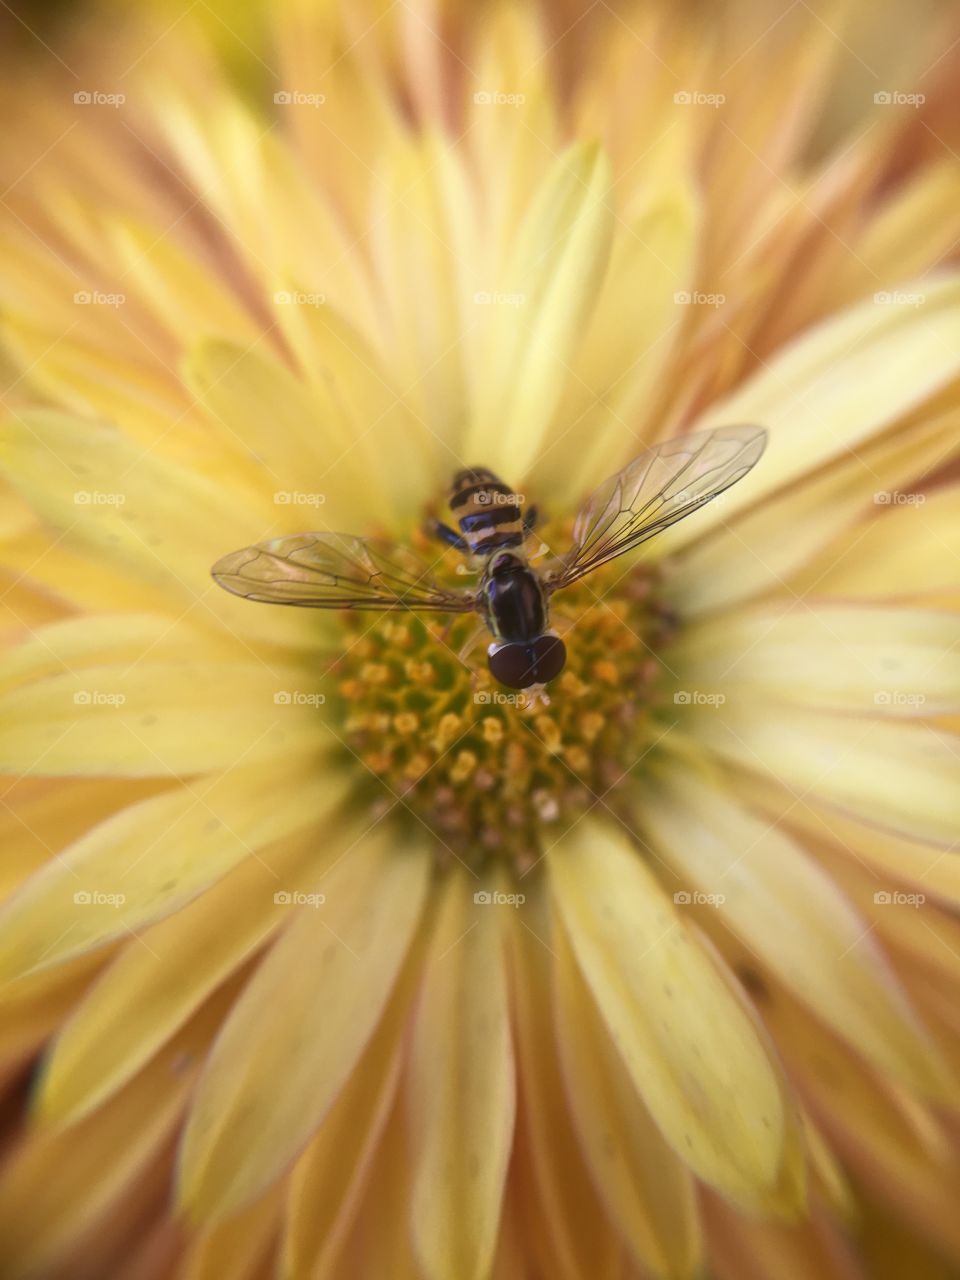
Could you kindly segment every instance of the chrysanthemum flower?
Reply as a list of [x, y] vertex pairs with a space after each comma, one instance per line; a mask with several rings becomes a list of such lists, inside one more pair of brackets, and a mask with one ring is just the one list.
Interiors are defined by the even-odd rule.
[[[9, 411], [3, 428], [5, 625], [0, 764], [17, 778], [4, 795], [2, 1064], [14, 1110], [30, 1089], [0, 1176], [0, 1250], [8, 1276], [586, 1278], [943, 1276], [960, 1256], [956, 1114], [960, 987], [957, 587], [960, 505], [947, 468], [958, 443], [960, 160], [936, 139], [943, 106], [937, 50], [848, 110], [851, 130], [824, 153], [821, 105], [849, 63], [842, 32], [807, 7], [674, 24], [659, 13], [584, 11], [550, 25], [533, 8], [331, 7], [283, 6], [272, 39], [252, 19], [235, 89], [182, 21], [116, 35], [114, 55], [66, 45], [58, 72], [11, 84], [23, 123], [8, 149], [0, 269]], [[541, 504], [556, 547], [587, 490], [656, 439], [724, 421], [767, 426], [769, 451], [748, 479], [658, 541], [567, 594], [569, 665], [544, 707], [502, 700], [486, 675], [456, 657], [465, 635], [441, 620], [274, 609], [229, 597], [209, 580], [210, 564], [239, 545], [315, 527], [415, 542], [456, 466], [483, 462]]]

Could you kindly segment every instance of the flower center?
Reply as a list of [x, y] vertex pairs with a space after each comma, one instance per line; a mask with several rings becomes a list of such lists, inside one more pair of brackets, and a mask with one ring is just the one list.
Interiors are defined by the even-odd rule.
[[628, 571], [616, 563], [569, 588], [551, 602], [551, 625], [563, 635], [567, 650], [566, 668], [541, 694], [511, 690], [497, 684], [487, 669], [486, 646], [491, 638], [476, 615], [396, 615], [344, 614], [344, 651], [333, 666], [329, 707], [345, 760], [351, 764], [376, 817], [390, 812], [433, 840], [439, 861], [454, 857], [477, 869], [493, 858], [505, 858], [520, 872], [529, 868], [563, 829], [597, 804], [616, 809], [616, 791], [657, 739], [665, 701], [658, 654], [674, 625], [659, 599], [660, 570], [648, 564]]

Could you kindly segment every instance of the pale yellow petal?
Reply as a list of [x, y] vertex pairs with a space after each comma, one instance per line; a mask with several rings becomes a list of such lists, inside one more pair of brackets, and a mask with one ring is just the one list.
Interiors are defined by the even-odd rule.
[[[741, 512], [735, 520], [712, 527], [711, 536], [681, 549], [664, 588], [674, 605], [685, 617], [729, 606], [762, 592], [783, 589], [792, 600], [797, 593], [843, 594], [830, 591], [829, 581], [835, 571], [842, 576], [861, 564], [869, 564], [881, 580], [891, 562], [890, 555], [877, 555], [861, 541], [864, 530], [861, 522], [867, 513], [888, 510], [881, 498], [894, 493], [910, 492], [944, 464], [957, 441], [957, 418], [952, 410], [893, 435], [869, 442], [834, 462], [822, 474], [804, 477], [798, 485], [773, 495], [754, 509]], [[717, 498], [719, 516], [733, 492]], [[902, 532], [916, 536], [920, 527], [916, 521]], [[942, 558], [930, 556], [927, 561], [943, 569]]]
[[554, 965], [557, 1038], [566, 1080], [569, 1104], [586, 1160], [599, 1195], [640, 1267], [656, 1277], [689, 1277], [698, 1273], [701, 1262], [701, 1245], [693, 1179], [681, 1159], [671, 1150], [654, 1124], [612, 1042], [574, 960], [563, 930], [557, 929], [550, 940], [557, 954]]
[[636, 810], [657, 854], [677, 876], [670, 881], [687, 901], [691, 891], [713, 899], [719, 925], [734, 931], [763, 964], [839, 1034], [847, 1039], [879, 1069], [916, 1091], [944, 1095], [949, 1087], [928, 1036], [918, 1021], [884, 953], [870, 935], [870, 924], [815, 860], [775, 825], [744, 810], [717, 786], [674, 769], [672, 777], [659, 779]]
[[250, 540], [251, 507], [264, 528], [270, 516], [267, 504], [248, 491], [230, 492], [229, 488], [144, 448], [113, 427], [51, 411], [36, 410], [6, 421], [0, 463], [12, 482], [63, 537], [67, 545], [78, 545], [115, 565], [178, 594], [201, 595], [209, 585], [209, 567], [225, 546], [240, 546]]
[[160, 614], [114, 612], [65, 619], [31, 629], [27, 637], [0, 663], [0, 689], [89, 666], [131, 665], [143, 659], [153, 664], [195, 661], [199, 653], [222, 662], [231, 659], [249, 664], [250, 652], [218, 629], [205, 629], [187, 619]]
[[944, 611], [814, 602], [780, 601], [770, 605], [742, 611], [699, 626], [688, 626], [669, 656], [680, 682], [690, 689], [722, 689], [730, 700], [774, 699], [824, 709], [907, 718], [960, 711], [960, 615]]
[[170, 914], [223, 876], [240, 861], [329, 812], [343, 795], [343, 783], [318, 773], [313, 762], [280, 759], [269, 764], [236, 768], [221, 776], [200, 780], [126, 807], [79, 838], [26, 883], [4, 908], [0, 933], [0, 973], [5, 979], [54, 965]]
[[758, 1033], [647, 867], [640, 852], [604, 826], [583, 823], [551, 849], [548, 862], [558, 907], [583, 975], [640, 1094], [665, 1138], [699, 1176], [742, 1204], [773, 1209], [778, 1203], [795, 1209], [802, 1195], [793, 1169], [788, 1190], [783, 1185], [794, 1120]]
[[403, 1033], [419, 958], [415, 946], [398, 988], [362, 1056], [290, 1176], [287, 1215], [288, 1226], [283, 1239], [283, 1273], [292, 1276], [309, 1276], [314, 1280], [337, 1280], [337, 1267], [360, 1204], [381, 1157], [381, 1143], [397, 1093], [404, 1043]]
[[954, 736], [929, 726], [829, 714], [757, 703], [748, 707], [731, 704], [690, 717], [702, 742], [736, 763], [782, 782], [796, 795], [810, 791], [813, 797], [861, 820], [915, 840], [952, 848], [960, 838], [960, 810], [956, 802], [960, 776], [960, 751]]
[[[650, 416], [664, 371], [681, 335], [686, 308], [677, 301], [690, 286], [699, 209], [697, 197], [684, 175], [683, 154], [676, 154], [670, 183], [654, 185], [641, 196], [628, 224], [619, 229], [596, 308], [575, 358], [564, 402], [564, 419], [535, 464], [536, 485], [559, 508], [576, 506], [593, 487], [649, 444]], [[669, 143], [684, 131], [666, 134]]]
[[[797, 591], [815, 590], [818, 595], [882, 599], [886, 598], [921, 599], [925, 596], [956, 596], [960, 575], [960, 486], [951, 485], [926, 493], [916, 493], [910, 488], [886, 491], [891, 501], [878, 505], [875, 518], [852, 533], [840, 552], [818, 558], [796, 585]], [[955, 439], [958, 425], [954, 420], [953, 429]]]
[[552, 1005], [555, 924], [551, 920], [542, 885], [523, 885], [527, 901], [511, 920], [511, 990], [516, 1003], [516, 1025], [519, 1105], [514, 1169], [508, 1193], [524, 1225], [536, 1220], [541, 1226], [535, 1234], [521, 1228], [526, 1249], [531, 1250], [543, 1274], [566, 1280], [581, 1280], [585, 1274], [608, 1280], [621, 1275], [622, 1249], [585, 1165], [580, 1141], [571, 1119], [570, 1105], [560, 1065]]
[[200, 1061], [223, 1010], [221, 1005], [211, 1004], [125, 1090], [94, 1115], [67, 1130], [27, 1137], [0, 1177], [0, 1226], [5, 1266], [19, 1276], [52, 1274], [52, 1265], [81, 1233], [102, 1222], [119, 1196], [151, 1162], [161, 1157], [183, 1108]]
[[34, 774], [114, 774], [128, 777], [175, 776], [225, 768], [237, 762], [249, 763], [300, 750], [323, 750], [324, 734], [320, 704], [293, 700], [294, 693], [321, 698], [318, 684], [306, 689], [303, 669], [248, 657], [246, 663], [189, 661], [157, 663], [131, 661], [56, 674], [11, 690], [0, 698], [0, 771]]
[[337, 844], [313, 821], [305, 829], [248, 857], [222, 879], [176, 913], [138, 935], [109, 966], [57, 1036], [40, 1079], [37, 1104], [41, 1118], [48, 1123], [73, 1122], [121, 1086], [227, 977], [255, 953], [289, 918], [291, 900], [336, 856]]
[[415, 1247], [427, 1278], [441, 1280], [454, 1275], [465, 1280], [484, 1280], [494, 1256], [506, 1171], [512, 1143], [515, 1106], [515, 1082], [500, 915], [510, 907], [474, 902], [477, 878], [458, 868], [450, 872], [443, 892], [411, 1037], [404, 1089], [411, 1128], [411, 1222]]
[[870, 299], [805, 333], [734, 393], [713, 406], [696, 424], [698, 428], [738, 422], [757, 423], [771, 431], [767, 451], [749, 478], [733, 488], [722, 502], [707, 507], [689, 523], [688, 535], [722, 523], [777, 488], [852, 450], [934, 395], [960, 371], [960, 277], [950, 274], [903, 286], [924, 296], [923, 306], [883, 305]]
[[429, 867], [427, 851], [380, 839], [353, 840], [327, 875], [318, 877], [314, 889], [326, 899], [315, 906], [304, 906], [268, 955], [236, 1004], [212, 1052], [193, 1105], [180, 1152], [179, 1199], [193, 1220], [211, 1222], [227, 1216], [258, 1195], [300, 1152], [339, 1094], [380, 1019], [419, 919]]
[[543, 436], [559, 404], [569, 360], [597, 292], [609, 249], [612, 223], [607, 162], [596, 144], [576, 144], [560, 157], [536, 197], [494, 281], [477, 285], [478, 332], [471, 344], [471, 420], [464, 447], [468, 465], [483, 457], [507, 476], [522, 477], [541, 451]]

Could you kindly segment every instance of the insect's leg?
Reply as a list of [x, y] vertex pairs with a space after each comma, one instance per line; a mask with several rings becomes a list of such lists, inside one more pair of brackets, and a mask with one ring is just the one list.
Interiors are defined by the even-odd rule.
[[537, 524], [539, 519], [539, 509], [534, 505], [527, 508], [523, 517], [523, 530], [525, 535], [529, 535], [533, 531]]
[[428, 524], [427, 532], [434, 537], [462, 552], [469, 552], [469, 544], [460, 534], [439, 520], [433, 520]]

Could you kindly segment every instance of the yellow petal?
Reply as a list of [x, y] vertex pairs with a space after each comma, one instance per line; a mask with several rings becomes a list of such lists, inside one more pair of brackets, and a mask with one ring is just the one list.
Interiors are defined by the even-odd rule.
[[960, 812], [956, 800], [960, 777], [960, 762], [953, 737], [926, 725], [857, 718], [757, 704], [746, 707], [731, 705], [691, 717], [702, 742], [748, 769], [772, 776], [796, 793], [811, 792], [814, 798], [838, 808], [844, 813], [911, 839], [952, 847], [960, 837]]
[[784, 787], [772, 786], [769, 780], [742, 777], [737, 789], [754, 810], [766, 813], [773, 822], [784, 819], [786, 825], [800, 833], [806, 846], [823, 858], [830, 857], [829, 871], [837, 876], [836, 856], [850, 858], [879, 874], [881, 888], [886, 884], [915, 889], [950, 906], [960, 905], [960, 861], [938, 848], [890, 833], [869, 820], [858, 820], [825, 805], [809, 795], [799, 797]]
[[405, 1085], [411, 1130], [412, 1226], [414, 1244], [426, 1276], [433, 1280], [456, 1276], [464, 1280], [480, 1280], [488, 1275], [495, 1250], [505, 1176], [513, 1137], [515, 1086], [500, 915], [510, 907], [475, 903], [476, 878], [459, 869], [450, 872], [443, 894], [412, 1033]]
[[216, 1226], [190, 1244], [177, 1272], [177, 1280], [243, 1280], [258, 1280], [272, 1260], [277, 1230], [281, 1220], [282, 1200], [280, 1189], [275, 1187], [241, 1213]]
[[926, 1234], [960, 1257], [960, 1227], [954, 1207], [960, 1192], [960, 1178], [949, 1135], [931, 1108], [877, 1078], [859, 1057], [786, 996], [772, 989], [759, 996], [762, 1014], [790, 1065], [799, 1086], [809, 1097], [836, 1150], [855, 1179], [892, 1196], [899, 1212], [919, 1223]]
[[945, 611], [780, 601], [765, 607], [743, 611], [703, 625], [686, 628], [670, 656], [671, 665], [680, 673], [678, 679], [690, 688], [723, 688], [730, 699], [775, 699], [825, 709], [907, 717], [960, 711], [960, 651], [955, 647], [960, 617]]
[[54, 965], [163, 917], [196, 896], [249, 855], [329, 812], [344, 793], [335, 778], [319, 775], [312, 761], [296, 762], [281, 759], [258, 767], [237, 767], [222, 776], [200, 780], [129, 806], [87, 832], [32, 878], [4, 909], [0, 931], [0, 974], [4, 979]]
[[686, 1167], [669, 1147], [654, 1124], [609, 1036], [574, 960], [562, 929], [551, 935], [557, 958], [554, 965], [557, 1036], [570, 1106], [588, 1166], [600, 1196], [641, 1268], [654, 1276], [687, 1277], [699, 1272], [701, 1247], [693, 1180]]
[[375, 1167], [381, 1159], [381, 1141], [395, 1101], [403, 1052], [403, 1031], [418, 961], [416, 945], [391, 1002], [350, 1077], [291, 1174], [288, 1204], [288, 1227], [283, 1240], [283, 1275], [309, 1276], [314, 1280], [336, 1280], [338, 1262]]
[[716, 786], [673, 771], [676, 776], [659, 780], [639, 808], [656, 852], [678, 874], [677, 890], [717, 896], [717, 924], [734, 931], [763, 964], [840, 1035], [845, 1037], [879, 1069], [918, 1091], [943, 1094], [947, 1086], [930, 1041], [917, 1020], [885, 956], [870, 936], [870, 925], [818, 864], [775, 826], [745, 811]]
[[74, 1127], [59, 1132], [28, 1136], [0, 1179], [0, 1236], [4, 1243], [4, 1264], [16, 1276], [50, 1275], [61, 1268], [50, 1265], [68, 1251], [73, 1240], [106, 1218], [117, 1199], [145, 1169], [161, 1157], [187, 1098], [196, 1069], [223, 1011], [221, 1003], [212, 1003], [110, 1104]]
[[[531, 1250], [543, 1275], [565, 1280], [580, 1280], [587, 1275], [608, 1280], [621, 1275], [622, 1251], [585, 1166], [581, 1144], [571, 1119], [570, 1104], [558, 1057], [555, 1020], [552, 1009], [552, 967], [555, 962], [554, 931], [541, 884], [523, 888], [528, 900], [511, 920], [511, 987], [516, 1003], [518, 1089], [522, 1101], [518, 1110], [515, 1161], [517, 1174], [507, 1191], [520, 1217], [525, 1250]], [[541, 1227], [531, 1234], [525, 1225], [535, 1220]]]
[[176, 776], [223, 768], [323, 745], [323, 729], [318, 706], [284, 697], [295, 692], [320, 697], [317, 687], [304, 689], [303, 668], [249, 661], [245, 665], [183, 660], [178, 663], [125, 662], [53, 675], [5, 693], [0, 700], [0, 770], [32, 774], [117, 774], [129, 777]]
[[[813, 589], [820, 595], [883, 599], [888, 598], [919, 599], [927, 595], [957, 595], [956, 547], [960, 546], [960, 486], [950, 485], [926, 494], [917, 494], [908, 486], [906, 490], [887, 491], [892, 500], [877, 507], [876, 519], [853, 531], [846, 546], [814, 562], [797, 584], [798, 591]], [[955, 418], [951, 425], [956, 439], [957, 424]]]
[[259, 507], [261, 528], [266, 527], [272, 512], [250, 492], [231, 493], [229, 489], [141, 447], [115, 428], [51, 411], [38, 409], [5, 422], [0, 463], [14, 484], [56, 530], [62, 532], [68, 545], [79, 545], [115, 565], [181, 595], [194, 596], [208, 590], [210, 566], [224, 548], [250, 542], [251, 510]]
[[215, 989], [289, 919], [290, 908], [275, 898], [305, 891], [306, 885], [335, 854], [337, 845], [314, 824], [248, 858], [200, 896], [132, 941], [106, 970], [56, 1038], [41, 1078], [37, 1103], [41, 1119], [54, 1124], [74, 1121], [126, 1082]]
[[[788, 587], [792, 593], [830, 593], [827, 583], [835, 569], [842, 575], [855, 565], [868, 562], [883, 578], [891, 558], [861, 550], [864, 512], [891, 510], [875, 503], [876, 496], [911, 490], [912, 485], [945, 464], [958, 430], [953, 411], [858, 447], [854, 453], [834, 461], [822, 474], [804, 478], [800, 484], [774, 495], [729, 523], [711, 529], [711, 536], [686, 547], [677, 556], [665, 586], [671, 601], [686, 616], [726, 607], [764, 591]], [[915, 536], [921, 531], [916, 521], [901, 533]], [[941, 557], [928, 556], [929, 563], [942, 565]], [[727, 493], [718, 502], [727, 503]]]
[[820, 324], [796, 340], [737, 391], [714, 406], [697, 424], [697, 428], [746, 421], [768, 427], [771, 437], [761, 464], [720, 503], [707, 506], [692, 523], [698, 532], [722, 522], [787, 483], [853, 449], [931, 397], [960, 371], [960, 278], [953, 274], [903, 287], [923, 295], [925, 302], [919, 307], [876, 304], [872, 299]]
[[[665, 1138], [697, 1175], [741, 1204], [770, 1209], [781, 1200], [785, 1158], [794, 1122], [757, 1031], [704, 951], [694, 940], [637, 851], [605, 827], [583, 824], [555, 845], [548, 856], [554, 893], [580, 967], [635, 1085]], [[799, 1188], [793, 1183], [794, 1206]]]
[[353, 842], [328, 874], [317, 878], [315, 891], [326, 896], [323, 904], [303, 907], [249, 982], [213, 1048], [188, 1121], [180, 1155], [179, 1199], [194, 1220], [212, 1222], [229, 1215], [257, 1196], [299, 1153], [337, 1097], [377, 1025], [419, 919], [429, 867], [427, 851], [380, 841]]
[[595, 144], [576, 144], [560, 157], [534, 200], [495, 281], [478, 285], [479, 333], [471, 347], [472, 413], [465, 449], [469, 458], [487, 457], [505, 476], [522, 477], [539, 453], [543, 436], [563, 393], [564, 378], [582, 326], [600, 286], [611, 237], [612, 211], [609, 201], [609, 170], [603, 155]]
[[87, 666], [106, 666], [122, 662], [129, 666], [145, 658], [151, 663], [179, 663], [194, 660], [199, 652], [222, 661], [230, 658], [249, 664], [250, 652], [218, 629], [205, 630], [186, 619], [147, 613], [108, 613], [69, 618], [31, 629], [30, 634], [0, 664], [0, 688], [10, 687]]
[[[536, 486], [560, 508], [577, 505], [588, 491], [648, 444], [649, 417], [658, 383], [681, 331], [685, 308], [675, 300], [690, 284], [698, 217], [698, 200], [689, 183], [675, 176], [684, 173], [684, 155], [675, 154], [669, 184], [655, 184], [640, 198], [628, 224], [616, 239], [600, 295], [575, 359], [569, 387], [564, 399], [564, 421], [535, 466]], [[674, 136], [684, 137], [682, 129], [666, 136], [674, 147]]]

